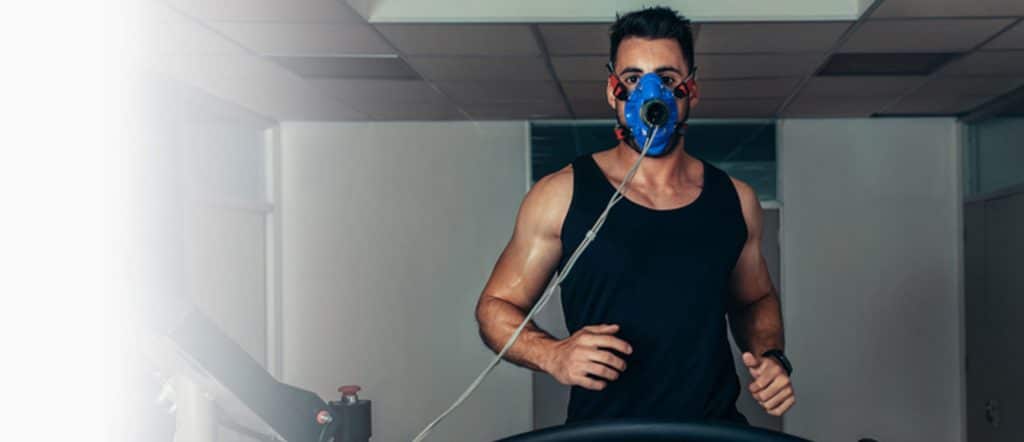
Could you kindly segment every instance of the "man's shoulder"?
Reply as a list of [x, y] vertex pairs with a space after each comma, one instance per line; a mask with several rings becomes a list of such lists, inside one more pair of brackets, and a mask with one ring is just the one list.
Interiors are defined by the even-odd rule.
[[762, 213], [761, 205], [756, 192], [749, 184], [735, 177], [729, 176], [730, 179], [737, 193], [745, 223], [747, 224], [748, 230], [755, 229], [759, 232], [760, 228]]
[[549, 231], [553, 234], [559, 232], [572, 200], [573, 176], [572, 164], [543, 177], [534, 184], [525, 197], [520, 212], [520, 219]]
[[727, 175], [735, 188], [741, 202], [746, 203], [754, 202], [758, 201], [756, 192], [750, 185], [743, 181], [730, 175]]
[[543, 177], [536, 182], [530, 192], [536, 191], [544, 195], [553, 194], [561, 194], [572, 190], [574, 172], [572, 163], [560, 169]]

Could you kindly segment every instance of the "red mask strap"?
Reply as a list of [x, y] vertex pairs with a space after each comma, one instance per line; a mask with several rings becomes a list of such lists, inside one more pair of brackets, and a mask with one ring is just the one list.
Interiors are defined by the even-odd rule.
[[624, 101], [628, 99], [629, 93], [627, 89], [616, 75], [610, 73], [609, 78], [612, 88], [612, 93], [615, 98], [619, 100]]
[[610, 60], [605, 66], [609, 73], [609, 80], [612, 90], [613, 97], [621, 101], [627, 100], [629, 95], [629, 91], [621, 81], [619, 77], [615, 73], [613, 65]]
[[614, 131], [617, 141], [626, 141], [629, 136], [629, 132], [628, 129], [621, 125], [616, 125]]
[[694, 79], [690, 79], [683, 83], [682, 83], [674, 89], [674, 95], [678, 98], [684, 98], [688, 96], [696, 90], [696, 83]]

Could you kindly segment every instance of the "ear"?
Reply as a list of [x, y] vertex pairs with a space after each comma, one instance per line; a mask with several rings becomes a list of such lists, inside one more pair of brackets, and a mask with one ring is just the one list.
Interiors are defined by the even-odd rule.
[[615, 109], [615, 93], [611, 91], [613, 91], [615, 87], [614, 80], [610, 75], [604, 85], [604, 97], [608, 102], [608, 106]]
[[608, 75], [606, 83], [606, 99], [611, 109], [616, 109], [616, 103], [617, 99], [615, 96], [615, 89], [618, 81], [613, 75]]
[[692, 81], [690, 88], [690, 92], [687, 98], [689, 101], [688, 105], [692, 110], [696, 105], [699, 101], [699, 87], [696, 81]]

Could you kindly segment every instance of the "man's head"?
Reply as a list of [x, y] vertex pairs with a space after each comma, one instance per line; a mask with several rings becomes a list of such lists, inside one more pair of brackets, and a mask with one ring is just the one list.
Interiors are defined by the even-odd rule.
[[[654, 73], [660, 77], [664, 85], [671, 89], [677, 88], [693, 73], [694, 59], [693, 41], [689, 21], [670, 8], [657, 7], [635, 11], [619, 16], [610, 29], [610, 63], [616, 77], [629, 92], [633, 92], [643, 74]], [[610, 75], [606, 90], [607, 99], [610, 106], [615, 109], [620, 122], [626, 121], [622, 96], [616, 97], [615, 88], [615, 79]], [[686, 119], [698, 100], [696, 87], [686, 89], [688, 94], [675, 100], [679, 115]]]
[[619, 48], [624, 39], [631, 37], [653, 40], [662, 39], [674, 40], [678, 45], [678, 49], [685, 60], [687, 68], [694, 66], [694, 48], [690, 21], [673, 10], [665, 7], [654, 7], [631, 12], [624, 15], [620, 15], [610, 28], [610, 54], [609, 61], [616, 65]]

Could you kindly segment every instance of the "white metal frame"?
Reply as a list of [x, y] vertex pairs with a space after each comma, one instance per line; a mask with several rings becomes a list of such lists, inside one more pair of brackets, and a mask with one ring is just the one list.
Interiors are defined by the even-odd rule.
[[265, 280], [266, 308], [266, 369], [279, 380], [283, 380], [284, 373], [283, 356], [282, 292], [283, 284], [281, 272], [282, 232], [280, 205], [281, 199], [281, 132], [279, 124], [264, 130], [265, 175], [266, 194], [270, 208], [265, 220], [266, 250], [265, 258], [266, 268]]
[[[967, 410], [968, 404], [967, 399], [966, 344], [966, 307], [964, 237], [964, 203], [957, 204], [955, 224], [955, 232], [961, 232], [954, 240], [954, 246], [955, 260], [958, 265], [955, 290], [958, 298], [957, 307], [958, 311], [957, 318], [958, 340], [957, 351], [959, 387], [960, 418], [960, 441], [967, 441], [968, 434], [967, 430], [968, 422]], [[968, 134], [968, 129], [962, 121], [957, 121], [954, 127], [954, 144], [952, 163], [954, 167], [956, 201], [964, 201], [964, 168], [966, 141]]]

